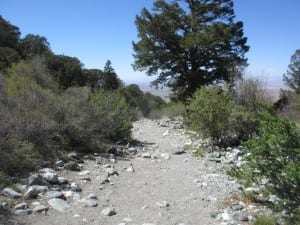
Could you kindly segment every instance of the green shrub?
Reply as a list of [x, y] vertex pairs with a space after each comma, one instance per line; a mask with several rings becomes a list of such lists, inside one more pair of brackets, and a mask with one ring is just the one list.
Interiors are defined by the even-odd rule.
[[254, 225], [276, 225], [276, 219], [273, 217], [265, 215], [261, 215], [260, 217], [259, 215], [254, 223]]
[[289, 207], [291, 210], [295, 209], [300, 201], [299, 192], [300, 194], [300, 168], [299, 164], [300, 160], [300, 138], [295, 129], [295, 124], [288, 120], [280, 118], [274, 114], [266, 111], [260, 113], [259, 128], [259, 133], [246, 142], [244, 144], [248, 157], [246, 158], [247, 162], [243, 169], [247, 171], [254, 182], [258, 182], [262, 178], [268, 178], [269, 181], [266, 186], [270, 192], [275, 194], [284, 200], [285, 204], [285, 207]]
[[0, 179], [4, 181], [9, 176], [21, 177], [30, 171], [41, 165], [42, 160], [46, 160], [52, 162], [66, 151], [73, 150], [84, 152], [103, 151], [105, 147], [118, 141], [128, 142], [131, 138], [131, 130], [132, 124], [127, 105], [123, 97], [117, 92], [107, 92], [101, 91], [97, 93], [93, 93], [88, 87], [78, 87], [70, 88], [60, 93], [54, 91], [46, 85], [42, 86], [36, 80], [43, 76], [35, 76], [31, 74], [33, 65], [21, 62], [10, 69], [10, 73], [8, 77], [0, 76]]
[[[127, 142], [131, 140], [132, 117], [131, 117], [128, 104], [119, 92], [107, 92], [100, 90], [97, 94], [91, 96], [92, 102], [96, 104], [96, 106], [100, 112], [101, 118], [103, 124], [101, 125], [104, 129], [104, 138], [108, 140], [116, 142], [116, 141]], [[99, 125], [99, 129], [101, 128]]]
[[195, 94], [194, 98], [187, 107], [187, 113], [185, 119], [185, 121], [190, 128], [195, 131], [202, 134], [204, 137], [212, 139], [213, 144], [222, 146], [226, 145], [229, 140], [232, 133], [230, 128], [231, 122], [231, 116], [233, 109], [234, 105], [230, 94], [226, 92], [215, 86], [216, 87], [204, 87], [198, 90]]

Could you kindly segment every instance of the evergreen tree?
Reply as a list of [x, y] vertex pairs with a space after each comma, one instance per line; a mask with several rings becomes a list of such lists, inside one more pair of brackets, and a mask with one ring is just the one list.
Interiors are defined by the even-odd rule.
[[100, 80], [100, 87], [106, 90], [115, 90], [122, 86], [122, 82], [118, 77], [116, 73], [111, 64], [111, 61], [109, 60], [108, 59], [104, 67], [102, 76]]
[[286, 85], [293, 90], [296, 94], [300, 94], [300, 49], [299, 49], [295, 51], [295, 52], [292, 56], [286, 74], [283, 75], [283, 80]]
[[133, 44], [134, 53], [135, 60], [133, 66], [135, 70], [146, 71], [148, 75], [160, 75], [151, 83], [154, 85], [165, 85], [171, 88], [176, 97], [184, 101], [186, 100], [201, 86], [218, 82], [232, 82], [236, 76], [240, 76], [240, 69], [245, 66], [247, 60], [243, 55], [250, 49], [246, 44], [247, 39], [243, 35], [243, 22], [234, 22], [235, 15], [233, 8], [233, 0], [175, 0], [171, 1], [163, 0], [155, 0], [152, 12], [144, 8], [139, 16], [137, 16], [135, 21], [138, 32], [139, 41]]

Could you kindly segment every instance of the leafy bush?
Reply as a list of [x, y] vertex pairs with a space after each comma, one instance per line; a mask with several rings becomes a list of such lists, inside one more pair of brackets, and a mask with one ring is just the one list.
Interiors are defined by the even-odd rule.
[[254, 225], [275, 225], [276, 223], [276, 219], [270, 216], [264, 215], [260, 215], [262, 216], [257, 217], [256, 222], [255, 220]]
[[98, 109], [101, 113], [101, 119], [105, 123], [102, 125], [105, 129], [104, 136], [105, 139], [113, 141], [123, 141], [127, 142], [131, 140], [131, 136], [132, 120], [131, 116], [129, 112], [129, 108], [125, 100], [119, 92], [106, 92], [101, 90], [96, 94], [90, 97], [96, 105], [97, 105]]
[[[259, 134], [255, 136], [248, 141], [244, 143], [245, 148], [248, 153], [247, 162], [247, 168], [252, 171], [253, 171], [252, 176], [253, 181], [256, 181], [263, 177], [265, 177], [269, 179], [267, 186], [271, 191], [285, 200], [287, 205], [292, 207], [297, 206], [300, 200], [299, 194], [300, 190], [300, 168], [299, 164], [300, 158], [300, 138], [295, 129], [295, 125], [289, 120], [279, 118], [279, 117], [268, 112], [265, 111], [260, 114], [260, 125]], [[255, 171], [259, 171], [259, 173], [254, 173]]]
[[215, 87], [204, 87], [200, 89], [195, 93], [195, 97], [187, 107], [187, 113], [185, 119], [188, 126], [193, 130], [201, 134], [205, 137], [212, 139], [213, 144], [218, 145], [226, 145], [231, 134], [231, 130], [230, 127], [231, 123], [230, 119], [233, 109], [234, 105], [231, 96], [226, 92], [222, 90], [218, 87], [214, 86]]
[[21, 61], [10, 69], [9, 77], [0, 76], [0, 179], [6, 180], [6, 177], [13, 176], [20, 177], [39, 166], [43, 160], [52, 161], [58, 156], [69, 150], [74, 150], [83, 152], [102, 151], [105, 146], [120, 141], [128, 142], [131, 137], [131, 119], [127, 105], [123, 97], [117, 92], [109, 92], [101, 91], [94, 93], [87, 87], [73, 87], [66, 90], [61, 93], [54, 92], [48, 82], [47, 78], [43, 79], [45, 82], [40, 83], [42, 77], [47, 76], [47, 74], [38, 74], [31, 63]]

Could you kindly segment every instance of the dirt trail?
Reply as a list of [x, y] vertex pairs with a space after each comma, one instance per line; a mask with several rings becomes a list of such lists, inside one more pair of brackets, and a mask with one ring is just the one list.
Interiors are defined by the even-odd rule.
[[[145, 144], [142, 151], [138, 152], [139, 156], [129, 159], [117, 160], [114, 166], [119, 175], [110, 176], [110, 183], [100, 184], [96, 177], [104, 173], [103, 165], [96, 164], [93, 160], [87, 160], [83, 165], [83, 170], [90, 170], [91, 182], [86, 182], [78, 179], [78, 172], [61, 171], [61, 174], [71, 182], [76, 182], [82, 188], [81, 199], [92, 193], [97, 196], [98, 207], [85, 206], [82, 202], [67, 197], [68, 202], [72, 208], [71, 213], [60, 213], [50, 208], [46, 215], [34, 213], [30, 215], [19, 218], [23, 223], [32, 224], [74, 225], [78, 224], [107, 225], [151, 225], [199, 225], [220, 224], [220, 221], [216, 221], [212, 215], [219, 211], [223, 201], [232, 193], [234, 185], [226, 176], [217, 163], [211, 163], [206, 159], [193, 157], [189, 152], [178, 155], [171, 155], [173, 146], [182, 146], [190, 140], [184, 133], [184, 129], [176, 129], [159, 126], [155, 121], [144, 119], [134, 123], [133, 134], [135, 139]], [[105, 216], [100, 212], [107, 207], [115, 208], [116, 215], [110, 216]], [[128, 170], [131, 163], [135, 172]]]

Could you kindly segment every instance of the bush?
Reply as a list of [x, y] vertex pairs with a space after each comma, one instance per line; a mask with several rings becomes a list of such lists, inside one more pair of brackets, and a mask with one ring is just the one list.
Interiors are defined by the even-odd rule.
[[266, 188], [272, 193], [275, 194], [284, 200], [286, 206], [292, 211], [297, 207], [300, 201], [299, 192], [300, 194], [300, 168], [299, 164], [300, 158], [300, 138], [295, 129], [295, 125], [289, 120], [280, 118], [274, 114], [267, 111], [260, 112], [259, 129], [259, 133], [243, 144], [247, 153], [246, 164], [242, 169], [245, 172], [250, 175], [250, 179], [258, 184], [261, 178], [266, 178], [270, 181], [266, 184]]
[[256, 222], [255, 220], [254, 225], [273, 225], [277, 224], [276, 221], [276, 219], [270, 216], [264, 215], [260, 215], [262, 216], [257, 217]]
[[12, 176], [20, 177], [41, 165], [42, 160], [53, 161], [67, 150], [86, 152], [103, 151], [105, 146], [120, 141], [128, 142], [131, 138], [131, 119], [127, 105], [123, 97], [117, 92], [107, 92], [101, 91], [97, 93], [93, 93], [88, 87], [82, 87], [70, 88], [59, 94], [55, 92], [43, 82], [40, 85], [40, 78], [48, 74], [36, 76], [30, 72], [33, 72], [33, 65], [22, 62], [11, 67], [9, 77], [0, 76], [0, 179], [7, 180], [6, 178]]
[[195, 97], [187, 107], [187, 113], [185, 119], [185, 121], [190, 128], [195, 131], [202, 134], [205, 138], [211, 138], [214, 145], [223, 146], [227, 144], [232, 134], [231, 131], [231, 122], [230, 120], [234, 105], [231, 97], [229, 93], [222, 90], [218, 87], [214, 86], [215, 87], [204, 87], [200, 89], [195, 93]]

